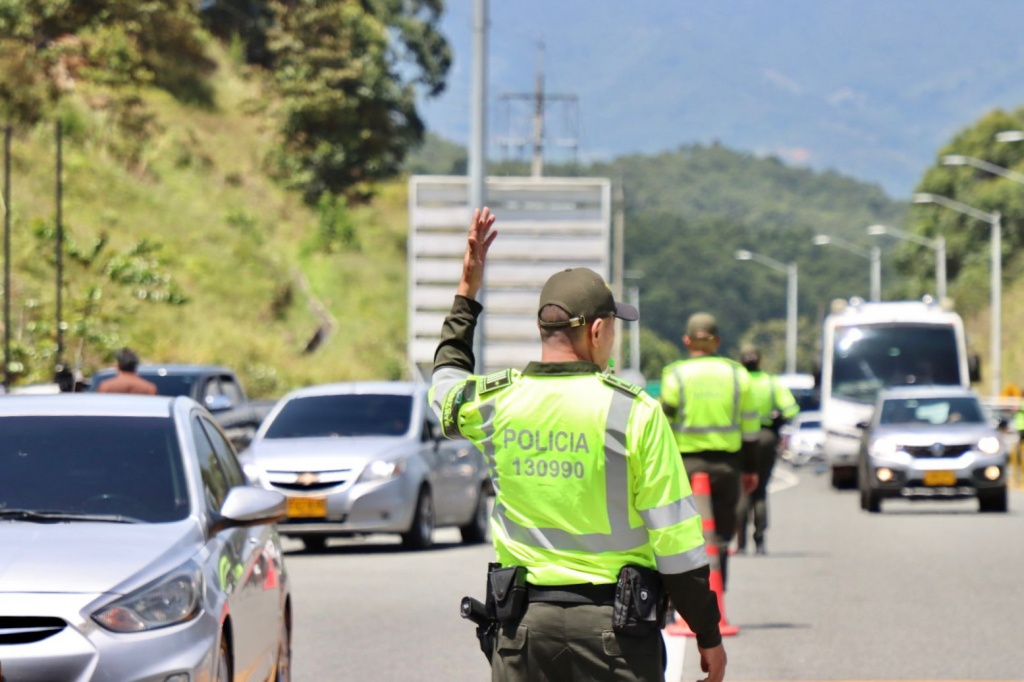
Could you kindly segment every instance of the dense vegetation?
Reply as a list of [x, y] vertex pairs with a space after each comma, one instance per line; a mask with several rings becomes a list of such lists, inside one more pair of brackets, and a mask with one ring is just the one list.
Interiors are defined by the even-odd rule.
[[[414, 88], [437, 92], [451, 59], [435, 26], [440, 0], [362, 2], [222, 0], [195, 5], [191, 1], [78, 3], [71, 0], [0, 1], [0, 113], [12, 127], [12, 368], [19, 383], [49, 380], [56, 360], [54, 123], [63, 133], [63, 359], [88, 375], [127, 343], [149, 360], [229, 363], [237, 368], [255, 396], [275, 396], [294, 386], [325, 381], [405, 376], [406, 194], [402, 173], [464, 173], [465, 150], [435, 138], [416, 150], [423, 129], [412, 105]], [[681, 352], [679, 338], [686, 316], [699, 308], [718, 314], [729, 353], [743, 340], [756, 339], [765, 349], [770, 370], [782, 368], [787, 278], [767, 266], [734, 259], [737, 248], [799, 266], [800, 370], [812, 370], [820, 322], [832, 297], [867, 296], [868, 262], [839, 248], [814, 246], [813, 235], [826, 233], [859, 245], [884, 244], [884, 296], [915, 297], [934, 290], [931, 254], [910, 243], [872, 242], [864, 228], [877, 222], [949, 239], [951, 293], [967, 315], [982, 314], [987, 300], [988, 226], [933, 206], [905, 206], [865, 183], [711, 145], [689, 146], [653, 156], [631, 156], [588, 166], [547, 166], [549, 174], [608, 176], [624, 188], [627, 267], [641, 289], [643, 369], [652, 378]], [[1019, 273], [1024, 204], [1019, 186], [997, 176], [938, 165], [921, 181], [921, 189], [1003, 213], [1006, 273]], [[994, 131], [1024, 126], [1024, 115], [996, 112], [956, 136], [943, 152], [966, 154], [1012, 168], [1024, 164], [1024, 146], [993, 142]], [[492, 165], [495, 175], [525, 175], [522, 163]], [[984, 353], [984, 328], [972, 319], [976, 349]]]

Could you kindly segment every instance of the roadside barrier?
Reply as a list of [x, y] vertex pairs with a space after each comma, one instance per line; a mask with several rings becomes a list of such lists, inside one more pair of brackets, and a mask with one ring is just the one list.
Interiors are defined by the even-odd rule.
[[[732, 636], [738, 634], [740, 628], [727, 622], [724, 599], [724, 587], [720, 565], [719, 547], [716, 540], [714, 519], [712, 511], [710, 477], [705, 473], [695, 473], [691, 478], [691, 487], [698, 511], [702, 518], [702, 526], [710, 568], [709, 583], [717, 598], [720, 615], [719, 627], [722, 636]], [[665, 632], [671, 635], [691, 637], [695, 635], [677, 611], [675, 621], [665, 627]]]

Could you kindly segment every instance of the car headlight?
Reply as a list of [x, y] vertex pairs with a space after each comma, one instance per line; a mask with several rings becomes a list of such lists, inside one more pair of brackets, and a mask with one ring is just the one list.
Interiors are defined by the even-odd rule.
[[873, 443], [871, 450], [873, 455], [881, 457], [892, 457], [895, 455], [899, 448], [897, 444], [894, 440], [882, 438]]
[[147, 631], [174, 625], [191, 620], [200, 613], [203, 582], [201, 568], [195, 563], [190, 561], [161, 578], [111, 603], [92, 614], [92, 618], [106, 629], [121, 633]]
[[242, 468], [247, 479], [253, 486], [262, 487], [264, 483], [264, 472], [260, 467], [252, 463], [244, 463]]
[[999, 439], [994, 436], [988, 436], [980, 439], [977, 445], [978, 450], [984, 454], [989, 455], [996, 455], [1001, 451], [1002, 445]]
[[406, 461], [403, 457], [395, 460], [375, 460], [365, 467], [358, 480], [364, 483], [386, 481], [397, 477], [405, 471], [406, 467]]

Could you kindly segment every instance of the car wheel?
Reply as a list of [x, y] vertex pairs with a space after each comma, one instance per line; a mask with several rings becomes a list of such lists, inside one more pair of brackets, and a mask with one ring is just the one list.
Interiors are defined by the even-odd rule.
[[301, 540], [306, 551], [316, 552], [323, 551], [326, 546], [327, 536], [303, 536]]
[[220, 647], [216, 666], [214, 682], [231, 682], [232, 678], [232, 670], [230, 644], [225, 632], [221, 632]]
[[1004, 513], [1008, 511], [1007, 496], [1007, 491], [1005, 486], [997, 489], [981, 491], [978, 493], [979, 511], [989, 513], [989, 512]]
[[407, 532], [402, 534], [402, 545], [408, 549], [425, 549], [431, 547], [434, 527], [434, 515], [432, 497], [429, 489], [425, 486], [420, 489], [411, 526]]
[[290, 626], [287, 619], [282, 619], [281, 634], [281, 638], [279, 642], [274, 682], [291, 682], [291, 645]]
[[482, 487], [479, 491], [473, 518], [468, 524], [459, 528], [463, 544], [478, 544], [486, 541], [488, 526], [488, 498], [486, 487]]

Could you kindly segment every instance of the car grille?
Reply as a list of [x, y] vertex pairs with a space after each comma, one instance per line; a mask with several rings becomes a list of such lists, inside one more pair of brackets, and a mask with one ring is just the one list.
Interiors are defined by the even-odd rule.
[[34, 643], [48, 638], [62, 631], [67, 625], [65, 621], [59, 618], [51, 617], [25, 616], [6, 616], [0, 618], [0, 646], [9, 645]]
[[348, 485], [356, 473], [350, 469], [339, 470], [320, 472], [301, 472], [267, 471], [267, 478], [271, 486], [282, 491], [305, 492], [316, 492]]
[[903, 450], [914, 457], [930, 458], [933, 457], [956, 457], [961, 455], [970, 450], [973, 446], [958, 444], [959, 445], [938, 443], [928, 446], [904, 446]]

